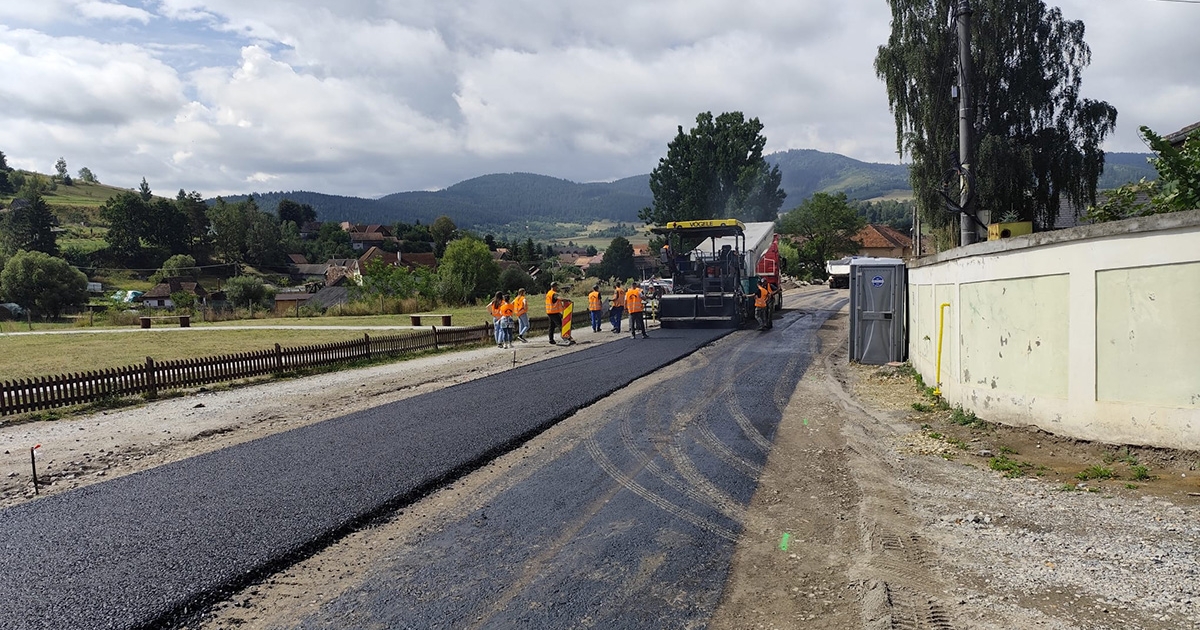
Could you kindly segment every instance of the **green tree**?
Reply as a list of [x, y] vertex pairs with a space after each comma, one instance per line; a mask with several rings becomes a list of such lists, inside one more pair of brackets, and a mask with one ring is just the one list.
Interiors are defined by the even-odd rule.
[[280, 223], [287, 221], [295, 223], [297, 227], [302, 227], [306, 223], [311, 222], [316, 220], [316, 211], [310, 204], [301, 204], [289, 199], [285, 198], [279, 201], [277, 209], [277, 213]]
[[493, 293], [498, 288], [499, 268], [487, 247], [482, 241], [472, 238], [460, 238], [448, 243], [440, 263], [438, 273], [442, 280], [442, 285], [447, 289], [447, 293], [440, 296], [446, 301], [452, 303], [465, 303]]
[[381, 256], [368, 261], [362, 271], [362, 285], [350, 288], [357, 297], [389, 297], [408, 298], [416, 295], [430, 296], [432, 288], [432, 274], [424, 268], [412, 270], [402, 266], [395, 266], [384, 261]]
[[201, 195], [196, 190], [185, 194], [184, 190], [180, 189], [175, 200], [175, 204], [188, 220], [188, 228], [190, 248], [190, 252], [197, 260], [206, 260], [210, 254], [212, 246], [210, 231], [210, 223], [207, 212], [208, 208]]
[[184, 254], [176, 254], [167, 259], [157, 273], [159, 279], [174, 277], [196, 277], [199, 272], [195, 260], [192, 256]]
[[605, 252], [598, 272], [600, 277], [624, 279], [637, 277], [636, 268], [634, 264], [632, 244], [624, 237], [618, 237], [613, 238]]
[[[1096, 184], [1104, 166], [1103, 139], [1114, 129], [1117, 111], [1106, 102], [1080, 98], [1081, 72], [1090, 62], [1090, 50], [1083, 40], [1084, 23], [1064, 19], [1059, 8], [1049, 8], [1040, 0], [978, 0], [972, 4], [972, 58], [975, 75], [970, 90], [976, 107], [973, 120], [977, 142], [976, 163], [970, 168], [976, 179], [977, 207], [989, 210], [994, 218], [1012, 213], [1043, 228], [1053, 226], [1062, 197], [1079, 206], [1095, 202]], [[946, 20], [957, 0], [889, 0], [892, 12], [892, 31], [887, 44], [879, 47], [875, 63], [876, 74], [886, 83], [890, 107], [895, 117], [898, 153], [912, 157], [910, 176], [921, 216], [932, 226], [946, 226], [958, 219], [946, 211], [938, 192], [958, 153], [958, 113], [949, 88], [957, 83], [957, 40]]]
[[1186, 137], [1181, 147], [1176, 148], [1148, 127], [1142, 126], [1139, 130], [1148, 144], [1157, 155], [1149, 160], [1158, 173], [1158, 179], [1128, 184], [1107, 192], [1104, 202], [1088, 209], [1086, 218], [1094, 222], [1101, 222], [1154, 214], [1195, 209], [1200, 209], [1200, 131], [1194, 131]]
[[308, 260], [314, 263], [323, 263], [331, 259], [338, 259], [354, 257], [354, 251], [352, 247], [349, 233], [342, 229], [338, 223], [326, 222], [321, 225], [315, 238], [308, 240], [302, 241], [301, 246], [303, 252]]
[[216, 253], [226, 262], [256, 265], [275, 265], [281, 263], [284, 257], [281, 247], [281, 234], [278, 223], [269, 215], [260, 211], [254, 198], [249, 197], [242, 201], [231, 204], [219, 198], [209, 210], [208, 215], [213, 234], [213, 243]]
[[680, 125], [675, 139], [668, 144], [668, 152], [651, 174], [650, 187], [654, 197], [653, 205], [640, 211], [638, 216], [648, 224], [664, 224], [670, 221], [722, 218], [739, 218], [752, 221], [774, 221], [786, 195], [780, 187], [781, 175], [778, 167], [769, 167], [762, 154], [767, 139], [761, 135], [763, 126], [756, 117], [746, 120], [741, 112], [724, 113], [714, 119], [710, 111], [697, 115], [696, 127], [685, 134]]
[[92, 184], [96, 184], [100, 183], [98, 179], [90, 169], [85, 166], [78, 171], [78, 176], [81, 181]]
[[439, 259], [443, 256], [448, 243], [457, 236], [458, 229], [454, 222], [447, 216], [439, 216], [430, 227], [430, 233], [434, 240], [435, 244], [435, 253]]
[[147, 230], [150, 219], [150, 206], [135, 192], [121, 192], [108, 199], [100, 209], [100, 216], [109, 226], [104, 238], [111, 252], [118, 257], [128, 260], [137, 256], [141, 250], [141, 239]]
[[0, 214], [0, 252], [10, 256], [19, 250], [38, 251], [56, 257], [59, 253], [56, 237], [53, 228], [57, 226], [58, 222], [37, 187], [25, 186], [12, 202], [8, 211]]
[[147, 181], [144, 176], [140, 183], [138, 193], [143, 202], [149, 203], [151, 201], [153, 194]]
[[69, 174], [66, 161], [63, 157], [60, 157], [55, 164], [56, 174], [57, 172], [56, 179], [66, 185], [72, 185], [72, 180]]
[[170, 254], [180, 254], [190, 252], [192, 245], [191, 224], [188, 216], [176, 201], [160, 198], [146, 204], [148, 215], [143, 236], [149, 245], [159, 248]]
[[1148, 127], [1142, 126], [1139, 130], [1157, 156], [1149, 160], [1158, 173], [1161, 187], [1160, 192], [1152, 198], [1152, 205], [1165, 211], [1178, 211], [1200, 209], [1200, 130], [1190, 132], [1180, 148], [1176, 148]]
[[814, 277], [827, 277], [826, 265], [826, 261], [859, 252], [860, 245], [852, 238], [866, 223], [850, 205], [845, 194], [816, 193], [796, 208], [780, 217], [779, 233], [799, 237], [797, 262], [802, 270]]
[[228, 301], [236, 307], [268, 306], [268, 301], [274, 298], [274, 294], [263, 282], [261, 278], [253, 276], [236, 276], [228, 280], [225, 284], [225, 290]]
[[10, 194], [16, 191], [16, 187], [9, 177], [11, 170], [7, 164], [6, 157], [2, 151], [0, 151], [0, 194]]
[[198, 297], [193, 293], [185, 291], [179, 291], [170, 294], [170, 298], [176, 311], [190, 311], [195, 305]]
[[527, 272], [520, 268], [515, 266], [509, 266], [502, 271], [499, 277], [500, 288], [512, 295], [520, 288], [525, 288], [528, 293], [535, 293], [539, 292], [539, 288], [536, 282]]
[[10, 257], [0, 273], [0, 292], [6, 301], [18, 303], [40, 317], [56, 318], [68, 308], [81, 306], [87, 302], [87, 277], [63, 260], [38, 251], [22, 251]]

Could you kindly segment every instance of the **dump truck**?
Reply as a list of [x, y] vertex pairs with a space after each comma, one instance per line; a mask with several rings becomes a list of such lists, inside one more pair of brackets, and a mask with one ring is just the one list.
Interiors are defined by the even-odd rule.
[[[781, 262], [778, 252], [778, 239], [772, 222], [744, 223], [735, 219], [714, 219], [710, 220], [668, 222], [664, 227], [653, 227], [650, 231], [667, 239], [660, 258], [666, 274], [671, 278], [671, 292], [660, 296], [657, 312], [659, 321], [666, 327], [682, 324], [709, 322], [727, 323], [736, 327], [753, 318], [754, 311], [753, 302], [760, 282], [772, 281], [779, 288]], [[782, 306], [782, 294], [776, 293], [776, 305]]]
[[829, 275], [828, 282], [828, 286], [832, 289], [848, 289], [850, 282], [851, 261], [859, 256], [847, 256], [837, 260], [826, 262], [826, 269]]

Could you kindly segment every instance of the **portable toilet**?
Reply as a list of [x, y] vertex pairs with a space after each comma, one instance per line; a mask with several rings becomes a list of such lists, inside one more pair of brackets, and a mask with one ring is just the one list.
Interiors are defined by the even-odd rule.
[[891, 258], [856, 258], [850, 261], [850, 309], [849, 354], [850, 360], [866, 364], [881, 364], [904, 361], [906, 357], [906, 267], [903, 260]]

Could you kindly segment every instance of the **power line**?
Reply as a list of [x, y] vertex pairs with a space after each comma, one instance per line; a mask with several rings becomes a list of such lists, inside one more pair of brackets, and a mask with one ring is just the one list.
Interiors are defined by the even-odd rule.
[[[121, 271], [144, 272], [156, 272], [161, 270], [161, 268], [144, 269], [128, 268], [124, 268], [111, 266], [91, 267], [75, 266], [79, 270], [102, 271]], [[228, 267], [232, 266], [236, 266], [240, 263], [221, 263], [223, 264], [201, 265], [195, 265], [187, 267], [189, 269], [202, 269]]]

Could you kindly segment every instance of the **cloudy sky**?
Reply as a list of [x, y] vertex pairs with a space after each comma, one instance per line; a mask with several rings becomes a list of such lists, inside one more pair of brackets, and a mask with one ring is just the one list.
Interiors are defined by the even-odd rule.
[[[871, 62], [890, 31], [886, 0], [336, 0], [1, 0], [0, 5], [0, 147], [13, 167], [51, 173], [59, 156], [65, 158], [72, 175], [86, 165], [105, 183], [133, 188], [145, 177], [157, 193], [196, 189], [206, 196], [252, 191], [303, 190], [371, 197], [398, 191], [439, 189], [473, 176], [498, 172], [533, 172], [580, 181], [605, 181], [652, 171], [680, 124], [689, 129], [698, 111], [741, 111], [762, 121], [770, 152], [808, 147], [874, 162], [897, 162], [892, 118]], [[1084, 20], [1094, 61], [1084, 74], [1085, 96], [1110, 101], [1119, 111], [1118, 128], [1106, 147], [1109, 151], [1145, 151], [1135, 129], [1143, 123], [1164, 134], [1200, 120], [1200, 2], [1188, 0], [1060, 0], [1066, 18]]]

